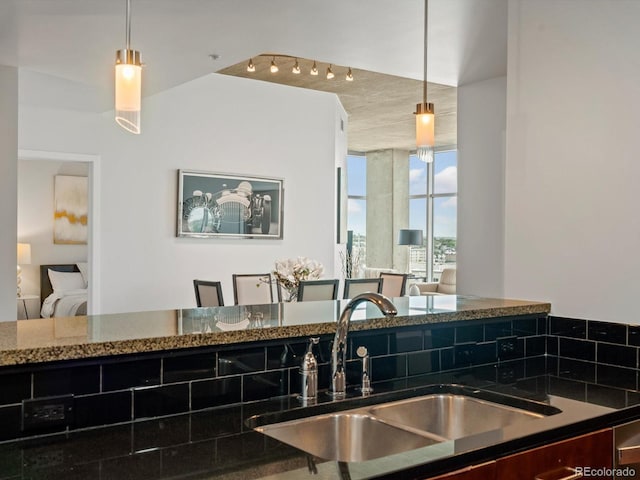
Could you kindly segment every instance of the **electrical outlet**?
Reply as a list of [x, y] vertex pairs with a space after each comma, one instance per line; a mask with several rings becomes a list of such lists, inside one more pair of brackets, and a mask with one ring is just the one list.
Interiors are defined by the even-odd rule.
[[513, 359], [518, 357], [518, 344], [517, 336], [510, 337], [505, 337], [496, 339], [497, 347], [497, 355], [499, 360], [504, 360]]
[[468, 342], [455, 345], [454, 350], [455, 365], [458, 367], [471, 365], [475, 362], [477, 345], [476, 342]]
[[73, 407], [73, 395], [66, 395], [62, 396], [47, 397], [28, 400], [23, 400], [22, 405], [22, 430], [25, 431], [48, 429], [55, 427], [66, 427], [70, 425], [72, 421]]

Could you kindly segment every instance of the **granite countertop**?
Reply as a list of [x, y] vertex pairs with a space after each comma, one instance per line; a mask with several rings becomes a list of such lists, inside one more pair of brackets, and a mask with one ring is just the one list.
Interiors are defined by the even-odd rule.
[[[50, 480], [77, 478], [148, 480], [155, 479], [317, 479], [414, 478], [424, 478], [514, 452], [614, 425], [640, 415], [640, 399], [629, 400], [623, 407], [605, 406], [592, 399], [575, 400], [579, 392], [559, 391], [553, 388], [555, 374], [546, 357], [516, 361], [375, 384], [375, 395], [362, 399], [355, 391], [343, 402], [334, 402], [325, 398], [314, 407], [301, 407], [295, 398], [287, 397], [163, 418], [0, 444], [0, 463], [7, 478], [46, 478]], [[563, 412], [529, 422], [516, 428], [508, 427], [368, 461], [351, 463], [322, 460], [252, 430], [257, 418], [271, 420], [306, 416], [338, 409], [355, 408], [404, 395], [417, 395], [451, 386], [462, 384], [471, 395], [487, 393], [508, 396], [558, 407]], [[511, 368], [521, 373], [511, 385], [503, 385], [489, 379], [486, 372], [492, 368]]]
[[[340, 300], [245, 306], [237, 306], [97, 315], [0, 322], [0, 366], [40, 363], [46, 362], [178, 349], [330, 334], [335, 333], [335, 323], [348, 300]], [[399, 312], [395, 317], [384, 317], [375, 306], [367, 303], [357, 308], [353, 315], [350, 327], [352, 331], [469, 320], [484, 318], [549, 313], [551, 303], [454, 295], [403, 297], [392, 299]]]

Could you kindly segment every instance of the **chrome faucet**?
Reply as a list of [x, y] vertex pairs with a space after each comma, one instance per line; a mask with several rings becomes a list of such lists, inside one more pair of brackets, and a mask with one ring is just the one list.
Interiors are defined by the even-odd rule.
[[368, 301], [376, 305], [385, 316], [393, 316], [397, 314], [397, 309], [389, 299], [381, 294], [368, 292], [359, 295], [352, 299], [345, 307], [339, 318], [335, 335], [332, 347], [331, 366], [331, 380], [330, 393], [335, 399], [344, 398], [346, 391], [346, 355], [347, 345], [346, 343], [350, 321], [354, 310], [360, 303]]

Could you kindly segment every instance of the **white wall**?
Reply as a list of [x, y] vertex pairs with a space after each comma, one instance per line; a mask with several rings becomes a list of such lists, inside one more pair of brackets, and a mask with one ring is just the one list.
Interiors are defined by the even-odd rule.
[[458, 87], [458, 193], [457, 293], [494, 297], [502, 297], [504, 293], [504, 235], [505, 229], [504, 208], [504, 183], [506, 108], [506, 76], [483, 81]]
[[18, 160], [18, 241], [31, 244], [32, 264], [23, 266], [22, 279], [22, 293], [40, 295], [39, 264], [87, 262], [87, 245], [57, 245], [53, 244], [54, 180], [54, 175], [61, 175], [88, 176], [88, 164], [80, 162], [72, 162], [33, 160]]
[[581, 2], [573, 0], [514, 0], [509, 3], [509, 36], [507, 124], [505, 276], [506, 296], [552, 301], [552, 314], [582, 318], [638, 323], [637, 298], [640, 287], [640, 219], [639, 212], [640, 144], [637, 137], [640, 120], [640, 64], [638, 57], [640, 2], [633, 0], [592, 0]]
[[14, 320], [17, 316], [17, 309], [16, 296], [17, 292], [16, 279], [14, 272], [16, 267], [16, 212], [18, 128], [17, 122], [18, 106], [18, 74], [17, 69], [0, 65], [0, 211], [0, 251], [4, 252], [0, 257], [0, 320]]
[[[192, 279], [197, 278], [223, 281], [225, 303], [232, 304], [231, 273], [270, 272], [276, 259], [304, 255], [324, 263], [327, 277], [334, 276], [335, 220], [336, 112], [342, 109], [335, 95], [213, 74], [143, 100], [142, 135], [134, 136], [117, 127], [110, 114], [103, 115], [101, 128], [104, 134], [101, 149], [101, 305], [98, 310], [105, 313], [195, 306]], [[284, 178], [284, 240], [198, 239], [176, 238], [177, 192], [177, 169], [260, 175]]]

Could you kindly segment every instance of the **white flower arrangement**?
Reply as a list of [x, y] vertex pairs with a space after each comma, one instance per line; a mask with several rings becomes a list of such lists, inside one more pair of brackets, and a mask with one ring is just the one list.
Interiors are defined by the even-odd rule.
[[298, 257], [295, 259], [286, 259], [275, 261], [275, 269], [272, 273], [275, 279], [289, 294], [289, 301], [293, 300], [296, 296], [300, 281], [320, 279], [324, 272], [324, 268], [321, 263], [306, 257]]

